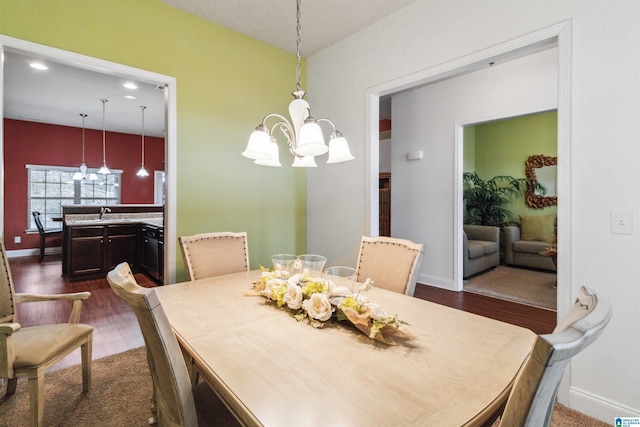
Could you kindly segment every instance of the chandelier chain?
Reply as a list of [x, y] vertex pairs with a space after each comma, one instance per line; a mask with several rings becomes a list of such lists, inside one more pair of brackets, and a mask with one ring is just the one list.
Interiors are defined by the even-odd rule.
[[296, 20], [297, 18], [296, 33], [297, 36], [296, 41], [296, 61], [297, 59], [296, 68], [296, 91], [300, 92], [301, 88], [300, 78], [301, 70], [301, 65], [300, 67], [301, 58], [300, 54], [301, 38], [300, 34], [301, 32], [300, 20], [301, 16], [300, 7], [301, 0], [297, 0], [297, 13]]

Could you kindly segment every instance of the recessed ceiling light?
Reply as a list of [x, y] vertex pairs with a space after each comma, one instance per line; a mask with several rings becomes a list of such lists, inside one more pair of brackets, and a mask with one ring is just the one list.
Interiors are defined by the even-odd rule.
[[128, 83], [123, 84], [124, 87], [128, 89], [137, 89], [138, 87], [137, 85], [131, 82], [126, 82]]
[[37, 62], [32, 62], [31, 64], [30, 62], [30, 67], [31, 67], [38, 70], [48, 70], [48, 67], [41, 63]]
[[129, 95], [125, 95], [124, 98], [130, 100], [135, 100], [136, 98], [135, 96]]

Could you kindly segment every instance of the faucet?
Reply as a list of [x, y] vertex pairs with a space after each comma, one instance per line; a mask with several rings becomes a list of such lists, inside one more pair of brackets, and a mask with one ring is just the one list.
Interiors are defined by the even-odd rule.
[[101, 207], [100, 212], [99, 220], [102, 220], [105, 213], [109, 212], [110, 214], [111, 210], [111, 209], [107, 207]]

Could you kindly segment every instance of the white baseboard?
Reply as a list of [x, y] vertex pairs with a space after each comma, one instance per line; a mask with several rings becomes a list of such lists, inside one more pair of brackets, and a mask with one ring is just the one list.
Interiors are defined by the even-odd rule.
[[418, 275], [417, 283], [423, 284], [440, 288], [448, 290], [456, 290], [456, 289], [452, 280], [440, 277], [423, 274]]
[[615, 425], [614, 420], [618, 417], [637, 417], [640, 413], [640, 408], [632, 408], [606, 399], [577, 388], [571, 387], [569, 393], [569, 403], [559, 401], [572, 409], [600, 420], [611, 425]]
[[[7, 258], [14, 258], [30, 256], [39, 255], [39, 248], [34, 248], [30, 249], [13, 250], [7, 251]], [[58, 254], [62, 253], [62, 247], [51, 247], [45, 249], [45, 255]]]

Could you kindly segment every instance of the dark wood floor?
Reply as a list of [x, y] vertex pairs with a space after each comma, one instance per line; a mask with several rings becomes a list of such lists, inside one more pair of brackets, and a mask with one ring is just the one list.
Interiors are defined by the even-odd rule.
[[[9, 259], [16, 292], [55, 293], [90, 291], [93, 295], [83, 303], [81, 322], [94, 326], [93, 353], [94, 359], [121, 352], [144, 345], [137, 321], [128, 305], [111, 291], [106, 279], [67, 283], [61, 276], [61, 260], [59, 255], [48, 255], [43, 262], [39, 264], [37, 256], [16, 258]], [[465, 292], [455, 292], [418, 284], [415, 291], [415, 297], [527, 328], [538, 334], [550, 333], [556, 325], [556, 312], [501, 300]], [[67, 321], [71, 308], [68, 301], [28, 303], [18, 305], [19, 322], [25, 327], [38, 324]], [[79, 351], [56, 364], [55, 369], [80, 363]], [[143, 274], [137, 274], [136, 279], [141, 286], [152, 287], [156, 284]]]

